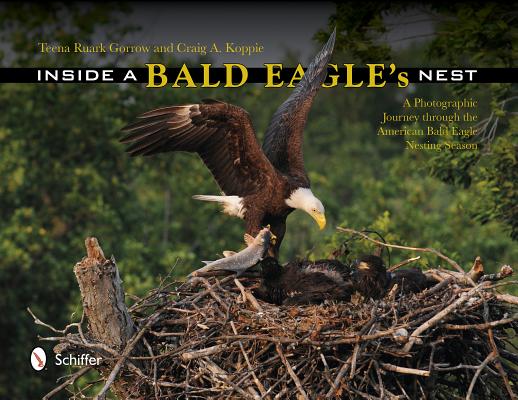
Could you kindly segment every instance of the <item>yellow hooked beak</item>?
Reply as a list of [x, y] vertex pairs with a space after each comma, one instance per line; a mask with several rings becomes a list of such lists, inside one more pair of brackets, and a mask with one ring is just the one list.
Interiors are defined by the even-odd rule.
[[358, 269], [365, 270], [369, 270], [370, 268], [370, 267], [367, 263], [363, 262], [360, 262], [358, 266], [357, 267]]
[[325, 228], [326, 224], [326, 219], [324, 213], [321, 213], [317, 211], [315, 211], [310, 214], [317, 223], [321, 231], [322, 230]]

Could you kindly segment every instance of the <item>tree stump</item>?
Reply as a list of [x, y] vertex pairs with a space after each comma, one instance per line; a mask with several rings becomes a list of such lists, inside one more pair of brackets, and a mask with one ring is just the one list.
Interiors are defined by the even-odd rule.
[[74, 270], [80, 289], [84, 312], [88, 320], [89, 331], [94, 339], [109, 346], [115, 350], [122, 351], [135, 332], [135, 327], [125, 304], [125, 298], [121, 280], [114, 259], [106, 259], [96, 238], [90, 237], [85, 240], [87, 256], [75, 265]]
[[[88, 333], [93, 341], [104, 344], [119, 353], [123, 351], [127, 344], [136, 332], [136, 328], [125, 304], [125, 297], [121, 279], [114, 258], [106, 259], [97, 239], [89, 236], [85, 241], [87, 256], [75, 265], [74, 270], [80, 289], [84, 312], [88, 322]], [[119, 399], [131, 399], [131, 391], [128, 387], [128, 383], [120, 379], [114, 382], [112, 389]], [[107, 378], [116, 362], [111, 362], [101, 373]], [[105, 398], [103, 393], [99, 398]]]

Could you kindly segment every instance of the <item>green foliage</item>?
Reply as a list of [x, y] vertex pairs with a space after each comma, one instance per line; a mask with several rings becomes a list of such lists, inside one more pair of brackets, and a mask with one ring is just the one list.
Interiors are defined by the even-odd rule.
[[[490, 97], [491, 109], [485, 109], [488, 123], [480, 126], [478, 135], [479, 147], [484, 151], [443, 152], [428, 161], [431, 175], [449, 184], [468, 188], [470, 215], [483, 224], [493, 221], [500, 221], [506, 224], [512, 238], [517, 240], [518, 210], [516, 206], [517, 181], [516, 177], [518, 144], [516, 140], [516, 122], [511, 122], [512, 110], [517, 111], [516, 85], [495, 83], [486, 85], [472, 84], [453, 84], [449, 86], [455, 95], [479, 98]], [[436, 3], [424, 6], [420, 13], [436, 23], [436, 33], [423, 48], [433, 62], [449, 66], [505, 67], [514, 68], [518, 53], [517, 47], [518, 29], [516, 25], [516, 5], [512, 3], [501, 4], [495, 2], [475, 3]], [[329, 29], [338, 28], [337, 47], [364, 61], [371, 61], [374, 54], [382, 60], [389, 56], [390, 45], [383, 41], [381, 36], [388, 31], [383, 19], [388, 10], [393, 17], [411, 9], [418, 10], [415, 6], [371, 2], [360, 8], [353, 5], [338, 5], [336, 13], [329, 18]], [[322, 31], [316, 37], [322, 40], [326, 33]], [[491, 147], [491, 141], [496, 137], [496, 143]], [[481, 120], [485, 110], [480, 110]]]
[[507, 224], [511, 229], [511, 237], [518, 241], [518, 219], [517, 215], [518, 183], [518, 170], [517, 166], [518, 152], [516, 128], [518, 119], [514, 118], [514, 133], [509, 137], [513, 140], [514, 146], [509, 142], [509, 138], [503, 137], [498, 138], [492, 146], [490, 155], [488, 155], [487, 166], [483, 164], [479, 165], [476, 174], [477, 179], [474, 185], [476, 192], [480, 193], [480, 197], [475, 199], [473, 206], [473, 214], [476, 219], [482, 223], [486, 223], [495, 220], [500, 220]]
[[451, 152], [447, 151], [441, 152], [430, 160], [430, 170], [431, 174], [446, 183], [466, 188], [470, 186], [472, 182], [472, 177], [470, 173], [471, 169], [479, 160], [481, 156], [480, 148], [473, 150], [466, 150], [462, 152]]
[[[329, 24], [332, 30], [335, 26], [337, 30], [337, 37], [335, 47], [336, 51], [344, 51], [366, 62], [373, 61], [377, 63], [385, 61], [390, 58], [390, 46], [378, 39], [388, 31], [383, 21], [383, 13], [389, 10], [402, 10], [406, 8], [405, 5], [399, 5], [398, 2], [367, 2], [360, 4], [353, 2], [344, 2], [336, 4], [336, 13], [330, 17]], [[328, 35], [325, 31], [320, 31], [314, 36], [318, 40], [324, 43], [327, 39]]]
[[475, 65], [479, 67], [513, 67], [517, 57], [516, 5], [511, 2], [505, 3], [489, 2], [475, 3], [456, 3], [436, 6], [437, 12], [441, 12], [443, 16], [438, 29], [439, 33], [430, 45], [430, 56], [444, 60], [449, 65], [456, 66]]

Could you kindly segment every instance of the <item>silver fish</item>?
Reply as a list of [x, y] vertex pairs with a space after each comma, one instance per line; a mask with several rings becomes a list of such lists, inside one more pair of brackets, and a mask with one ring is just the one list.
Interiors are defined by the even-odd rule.
[[225, 257], [214, 261], [204, 261], [205, 266], [192, 272], [188, 277], [205, 276], [209, 275], [213, 272], [221, 271], [236, 272], [238, 276], [261, 261], [267, 254], [270, 244], [275, 242], [276, 237], [271, 232], [268, 226], [259, 232], [255, 238], [247, 234], [244, 236], [247, 247], [239, 252], [224, 251]]

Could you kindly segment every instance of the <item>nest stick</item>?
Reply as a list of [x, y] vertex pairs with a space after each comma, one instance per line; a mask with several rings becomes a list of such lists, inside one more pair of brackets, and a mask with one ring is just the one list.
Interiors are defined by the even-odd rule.
[[436, 314], [416, 329], [414, 331], [410, 336], [409, 340], [403, 349], [405, 352], [409, 352], [412, 348], [415, 342], [419, 336], [427, 330], [435, 325], [456, 309], [466, 301], [470, 295], [474, 294], [474, 289], [469, 292], [465, 292], [455, 301], [440, 312]]
[[493, 352], [491, 352], [478, 367], [473, 377], [469, 386], [468, 391], [466, 396], [466, 400], [470, 400], [471, 398], [472, 393], [477, 380], [480, 374], [484, 369], [496, 356]]
[[[269, 399], [272, 398], [268, 395], [266, 390], [262, 383], [260, 382], [255, 373], [251, 364], [248, 356], [241, 341], [239, 341], [239, 346], [244, 358], [250, 373], [251, 373], [253, 379], [261, 394], [261, 397]], [[234, 334], [237, 334], [237, 329], [236, 331], [235, 325], [233, 321], [229, 321]]]
[[518, 305], [518, 296], [514, 296], [509, 294], [497, 294], [496, 297], [499, 301], [505, 302], [511, 304]]
[[493, 329], [489, 327], [488, 332], [489, 341], [492, 348], [492, 352], [495, 356], [495, 365], [503, 381], [507, 391], [510, 396], [511, 400], [516, 400], [517, 398], [516, 394], [513, 391], [510, 385], [509, 380], [500, 360], [500, 354], [496, 345], [494, 338]]
[[194, 359], [201, 358], [209, 356], [220, 353], [228, 347], [226, 344], [221, 344], [210, 347], [192, 351], [182, 353], [180, 357], [185, 362], [187, 362]]
[[450, 324], [445, 324], [444, 327], [445, 329], [454, 330], [469, 330], [473, 329], [482, 330], [486, 330], [493, 327], [501, 325], [505, 325], [517, 320], [518, 320], [518, 313], [511, 316], [513, 317], [506, 318], [499, 320], [485, 323], [475, 324], [460, 325]]
[[68, 379], [48, 393], [41, 399], [43, 400], [47, 400], [49, 399], [58, 393], [69, 385], [73, 384], [77, 379], [85, 374], [92, 369], [91, 365], [83, 368], [71, 375]]
[[480, 280], [483, 281], [496, 281], [504, 279], [512, 275], [513, 274], [513, 270], [511, 266], [507, 265], [503, 265], [498, 273], [493, 274], [489, 274], [481, 276]]
[[154, 354], [151, 346], [144, 336], [143, 341], [143, 342], [152, 358], [151, 363], [152, 361], [153, 371], [153, 389], [155, 397], [155, 400], [159, 400], [159, 397], [157, 389], [158, 388], [157, 383], [157, 363], [155, 357], [154, 359]]
[[417, 261], [422, 257], [419, 256], [415, 256], [417, 257], [413, 257], [406, 260], [404, 260], [394, 265], [389, 268], [388, 269], [389, 272], [395, 271], [401, 267], [411, 263]]
[[288, 372], [290, 376], [294, 382], [299, 392], [305, 400], [309, 400], [309, 398], [306, 393], [302, 386], [301, 382], [286, 358], [282, 350], [281, 346], [277, 343], [276, 348], [277, 352], [279, 355]]
[[341, 367], [334, 380], [333, 385], [326, 394], [326, 398], [331, 398], [335, 392], [335, 391], [344, 375], [346, 374], [348, 370], [351, 365], [352, 359], [352, 354], [348, 359]]
[[215, 293], [214, 289], [207, 279], [200, 277], [194, 279], [201, 281], [207, 289], [209, 294], [222, 306], [225, 311], [228, 311], [228, 305]]
[[431, 288], [421, 293], [420, 296], [425, 297], [431, 296], [432, 295], [442, 290], [451, 283], [452, 283], [454, 278], [450, 277], [448, 278], [443, 280]]
[[430, 376], [430, 371], [404, 367], [402, 367], [387, 363], [381, 363], [381, 366], [384, 370], [404, 374], [409, 374], [414, 375], [423, 376], [427, 377]]
[[248, 300], [257, 312], [263, 312], [262, 308], [255, 297], [254, 298], [253, 294], [246, 290], [239, 280], [235, 277], [234, 281], [236, 285], [239, 289], [241, 292], [243, 296], [243, 300]]
[[95, 399], [101, 399], [105, 396], [111, 385], [112, 385], [116, 378], [125, 361], [149, 327], [154, 324], [158, 315], [150, 317], [145, 326], [140, 329], [129, 342], [106, 380], [105, 384], [96, 396]]

